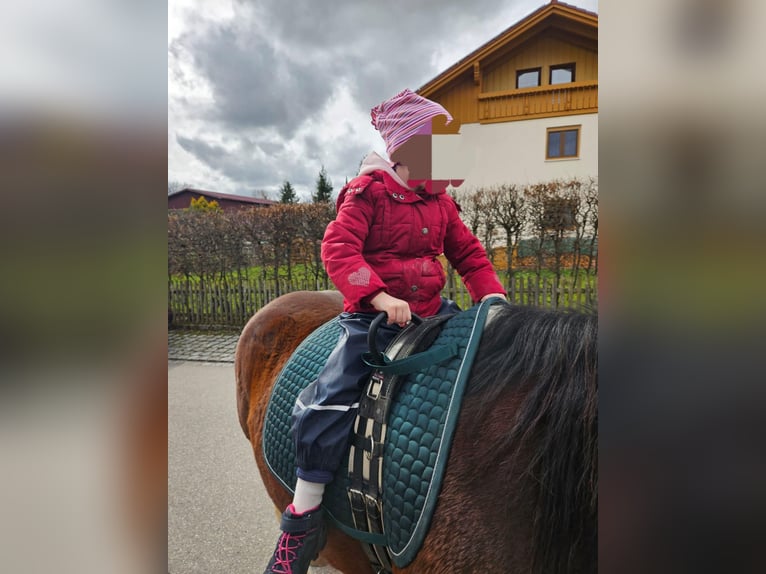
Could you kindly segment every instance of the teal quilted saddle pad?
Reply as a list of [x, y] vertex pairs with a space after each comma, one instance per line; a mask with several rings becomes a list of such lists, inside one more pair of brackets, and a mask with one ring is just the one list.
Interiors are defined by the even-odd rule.
[[[457, 314], [448, 320], [432, 346], [453, 344], [457, 349], [457, 356], [404, 376], [391, 407], [383, 464], [383, 497], [384, 535], [362, 532], [355, 529], [348, 498], [347, 457], [343, 462], [333, 482], [326, 486], [323, 502], [324, 510], [337, 526], [352, 536], [366, 542], [388, 546], [394, 562], [399, 567], [404, 567], [413, 560], [426, 535], [437, 500], [462, 397], [489, 307], [497, 300], [491, 300]], [[288, 490], [293, 492], [296, 483], [295, 448], [290, 433], [292, 408], [299, 393], [315, 379], [339, 339], [341, 328], [337, 318], [322, 325], [300, 344], [278, 377], [267, 410], [264, 427], [264, 455], [269, 468]]]

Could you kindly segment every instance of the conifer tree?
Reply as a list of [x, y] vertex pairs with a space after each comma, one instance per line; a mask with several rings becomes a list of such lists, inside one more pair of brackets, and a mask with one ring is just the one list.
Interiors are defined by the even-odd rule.
[[298, 199], [294, 189], [288, 180], [285, 180], [284, 184], [280, 189], [280, 203], [285, 204], [293, 204], [298, 203]]
[[331, 202], [333, 188], [324, 166], [322, 166], [316, 184], [316, 193], [311, 196], [314, 203], [326, 203]]

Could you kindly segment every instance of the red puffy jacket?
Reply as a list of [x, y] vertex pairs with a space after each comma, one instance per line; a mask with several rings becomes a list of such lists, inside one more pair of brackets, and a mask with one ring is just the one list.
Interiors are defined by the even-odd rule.
[[322, 245], [321, 255], [329, 276], [344, 298], [345, 311], [376, 313], [368, 301], [382, 291], [408, 302], [412, 312], [424, 317], [435, 315], [441, 305], [440, 294], [446, 282], [444, 269], [437, 256], [443, 253], [462, 277], [475, 303], [485, 295], [505, 292], [481, 244], [460, 219], [456, 202], [444, 192], [433, 194], [413, 191], [401, 186], [386, 171], [378, 170], [350, 181], [341, 191], [337, 200], [337, 217], [326, 229]]

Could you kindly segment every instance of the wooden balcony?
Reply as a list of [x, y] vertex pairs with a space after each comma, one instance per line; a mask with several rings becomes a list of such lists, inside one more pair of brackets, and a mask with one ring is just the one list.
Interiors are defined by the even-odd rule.
[[594, 82], [578, 82], [498, 92], [483, 93], [479, 95], [479, 123], [500, 122], [566, 115], [598, 112], [598, 81]]

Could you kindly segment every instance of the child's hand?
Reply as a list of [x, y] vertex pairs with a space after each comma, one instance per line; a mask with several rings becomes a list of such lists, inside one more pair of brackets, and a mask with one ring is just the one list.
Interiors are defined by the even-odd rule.
[[385, 292], [381, 292], [369, 301], [375, 309], [381, 312], [386, 312], [388, 316], [387, 324], [391, 324], [395, 323], [402, 327], [406, 326], [411, 321], [411, 311], [409, 305], [406, 301], [391, 296]]

